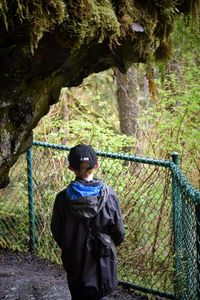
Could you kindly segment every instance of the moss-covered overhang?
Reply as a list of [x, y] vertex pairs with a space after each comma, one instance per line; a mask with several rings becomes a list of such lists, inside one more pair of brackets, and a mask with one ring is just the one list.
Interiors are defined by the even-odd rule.
[[10, 168], [15, 162], [20, 154], [24, 152], [31, 145], [32, 131], [42, 116], [48, 113], [49, 107], [58, 100], [61, 87], [79, 85], [83, 79], [91, 73], [101, 71], [114, 66], [124, 73], [133, 62], [145, 62], [154, 58], [165, 59], [170, 54], [170, 35], [173, 29], [174, 20], [178, 14], [198, 10], [200, 0], [134, 0], [113, 1], [109, 0], [71, 0], [67, 1], [59, 0], [37, 0], [33, 1], [25, 0], [0, 0], [0, 7], [0, 136], [0, 187], [5, 187], [9, 183], [8, 173]]

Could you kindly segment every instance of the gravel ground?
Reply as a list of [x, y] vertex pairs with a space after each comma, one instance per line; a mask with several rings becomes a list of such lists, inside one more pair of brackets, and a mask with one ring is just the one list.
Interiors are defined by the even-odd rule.
[[[46, 299], [51, 300], [71, 300], [71, 298], [67, 285], [66, 275], [61, 266], [56, 265], [44, 260], [30, 254], [18, 253], [0, 249], [0, 299], [13, 300], [42, 300]], [[148, 298], [144, 297], [139, 297], [129, 291], [119, 287], [119, 288], [108, 297], [105, 299], [112, 300], [144, 300]]]

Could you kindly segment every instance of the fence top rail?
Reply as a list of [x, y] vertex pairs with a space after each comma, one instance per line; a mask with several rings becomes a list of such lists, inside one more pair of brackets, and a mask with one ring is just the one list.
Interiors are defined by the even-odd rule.
[[[124, 154], [109, 152], [95, 151], [98, 156], [103, 157], [111, 158], [115, 159], [119, 159], [123, 160], [130, 161], [147, 164], [152, 165], [160, 166], [170, 168], [171, 162], [170, 160], [158, 159], [141, 157], [139, 156]], [[44, 142], [37, 141], [33, 141], [33, 146], [37, 146], [42, 147], [54, 149], [69, 151], [71, 148], [71, 147], [63, 145], [56, 144]]]

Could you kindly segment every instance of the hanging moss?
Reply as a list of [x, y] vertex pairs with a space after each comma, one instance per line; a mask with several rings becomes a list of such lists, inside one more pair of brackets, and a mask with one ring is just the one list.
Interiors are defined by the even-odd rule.
[[92, 0], [81, 0], [77, 1], [67, 1], [66, 6], [68, 12], [68, 16], [66, 20], [64, 25], [66, 29], [66, 32], [69, 36], [74, 42], [74, 47], [79, 47], [84, 44], [87, 45], [91, 40], [95, 40], [100, 43], [106, 38], [114, 39], [120, 36], [120, 30], [118, 21], [112, 5], [109, 0], [102, 0], [97, 2]]
[[0, 17], [2, 17], [5, 25], [6, 29], [8, 29], [7, 14], [8, 9], [7, 2], [6, 0], [0, 0]]
[[[108, 40], [108, 44], [112, 46], [118, 45], [124, 40], [136, 41], [140, 46], [141, 56], [146, 57], [148, 52], [150, 52], [149, 56], [157, 52], [160, 59], [168, 57], [170, 52], [170, 36], [172, 31], [175, 18], [179, 11], [186, 13], [192, 12], [197, 20], [199, 15], [200, 0], [109, 0], [67, 0], [13, 0], [12, 2], [8, 0], [0, 0], [0, 17], [3, 18], [5, 26], [9, 30], [15, 23], [16, 15], [21, 23], [26, 22], [29, 26], [30, 43], [32, 52], [37, 46], [44, 33], [54, 29], [57, 24], [62, 24], [63, 29], [66, 39], [70, 39], [70, 45], [75, 49], [79, 48], [88, 44], [93, 40], [98, 43]], [[141, 25], [144, 30], [143, 34], [134, 31], [132, 26], [135, 22]], [[144, 43], [144, 34], [147, 40]], [[162, 47], [166, 49], [161, 51]]]
[[[0, 13], [3, 17], [5, 26], [6, 26], [7, 30], [12, 29], [12, 24], [16, 14], [22, 24], [25, 20], [30, 26], [29, 30], [31, 51], [33, 52], [34, 49], [37, 48], [39, 40], [40, 40], [45, 32], [49, 31], [54, 28], [56, 24], [60, 24], [64, 19], [66, 14], [64, 1], [60, 0], [16, 0], [15, 5], [16, 9], [14, 10], [12, 14], [8, 11], [8, 7], [9, 1], [1, 0], [0, 5]], [[12, 11], [11, 6], [9, 11]]]

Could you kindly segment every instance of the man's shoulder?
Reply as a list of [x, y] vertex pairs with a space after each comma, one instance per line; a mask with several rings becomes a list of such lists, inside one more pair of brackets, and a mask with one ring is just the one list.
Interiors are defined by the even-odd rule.
[[104, 183], [103, 185], [104, 187], [107, 191], [109, 196], [117, 197], [117, 196], [114, 190], [111, 186]]
[[66, 197], [66, 189], [68, 188], [64, 188], [64, 189], [60, 191], [56, 194], [56, 198], [61, 198]]

